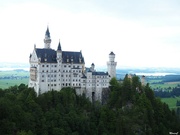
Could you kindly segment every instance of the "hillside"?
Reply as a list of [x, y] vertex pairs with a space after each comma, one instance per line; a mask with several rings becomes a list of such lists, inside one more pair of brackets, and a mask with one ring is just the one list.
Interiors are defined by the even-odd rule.
[[169, 132], [177, 132], [180, 128], [180, 122], [174, 111], [169, 109], [168, 105], [160, 101], [160, 99], [155, 98], [153, 92], [149, 86], [142, 86], [137, 76], [133, 77], [132, 80], [126, 76], [122, 82], [118, 82], [115, 78], [110, 81], [111, 86], [111, 90], [109, 94], [109, 99], [107, 100], [107, 104], [103, 105], [101, 103], [97, 102], [92, 103], [82, 95], [82, 96], [77, 95], [73, 89], [69, 88], [64, 88], [60, 91], [50, 91], [37, 97], [34, 91], [23, 84], [11, 87], [5, 90], [0, 89], [0, 124], [1, 122], [0, 134], [31, 135], [63, 135], [67, 135], [71, 134], [76, 135], [117, 135], [121, 134], [127, 135], [142, 134], [153, 135], [151, 134], [164, 135], [169, 134]]

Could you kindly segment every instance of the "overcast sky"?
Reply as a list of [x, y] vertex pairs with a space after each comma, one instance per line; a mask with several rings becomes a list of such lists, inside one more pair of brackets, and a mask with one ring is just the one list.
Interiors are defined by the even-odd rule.
[[52, 40], [51, 47], [52, 49], [56, 49], [60, 38], [61, 46], [63, 51], [78, 51], [82, 50], [83, 55], [85, 59], [86, 66], [90, 66], [93, 61], [97, 67], [101, 66], [105, 66], [110, 52], [113, 51], [116, 55], [117, 67], [124, 67], [128, 66], [133, 67], [175, 67], [180, 68], [180, 0], [56, 0], [4, 0], [0, 2], [0, 39], [1, 43], [0, 47], [0, 62], [15, 62], [28, 63], [30, 52], [31, 54], [35, 43], [37, 48], [44, 48], [44, 43], [43, 41], [48, 24]]

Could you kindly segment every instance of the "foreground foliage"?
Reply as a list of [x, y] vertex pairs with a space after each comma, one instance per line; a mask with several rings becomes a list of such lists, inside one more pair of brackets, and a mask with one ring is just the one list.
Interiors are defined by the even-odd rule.
[[137, 75], [130, 79], [126, 76], [122, 82], [118, 82], [114, 77], [110, 82], [111, 86], [111, 91], [106, 105], [102, 105], [98, 102], [92, 103], [83, 95], [80, 96], [76, 94], [74, 90], [70, 88], [65, 88], [60, 91], [51, 91], [43, 94], [37, 97], [33, 89], [27, 88], [27, 86], [23, 84], [11, 87], [5, 90], [0, 89], [0, 134], [13, 135], [11, 134], [20, 135], [70, 135], [68, 134], [77, 135], [132, 135], [136, 134], [163, 135], [169, 134], [169, 132], [177, 132], [180, 128], [180, 123], [174, 111], [169, 109], [168, 105], [155, 98], [153, 92], [148, 85], [146, 86], [142, 86]]

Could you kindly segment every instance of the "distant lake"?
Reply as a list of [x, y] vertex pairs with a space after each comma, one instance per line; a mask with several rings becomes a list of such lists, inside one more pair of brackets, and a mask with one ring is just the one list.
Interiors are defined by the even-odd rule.
[[159, 72], [161, 73], [158, 72], [156, 73], [134, 73], [137, 75], [142, 76], [140, 75], [149, 76], [159, 76], [172, 75], [178, 75], [175, 73], [165, 73]]

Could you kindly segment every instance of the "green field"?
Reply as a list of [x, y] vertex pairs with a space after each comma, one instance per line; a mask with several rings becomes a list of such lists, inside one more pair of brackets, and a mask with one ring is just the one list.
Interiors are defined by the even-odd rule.
[[174, 82], [170, 83], [158, 84], [150, 84], [151, 88], [154, 89], [159, 88], [160, 89], [169, 88], [169, 87], [173, 88], [177, 87], [178, 84], [180, 84], [180, 82]]
[[10, 86], [19, 85], [19, 84], [23, 83], [27, 85], [28, 83], [29, 77], [29, 73], [28, 71], [20, 70], [11, 70], [9, 71], [0, 71], [0, 88], [4, 89], [10, 87]]
[[29, 78], [25, 78], [21, 79], [6, 79], [0, 80], [0, 88], [5, 89], [5, 88], [9, 88], [11, 86], [18, 85], [22, 83], [23, 83], [27, 85], [28, 83]]
[[167, 104], [168, 104], [170, 109], [176, 109], [177, 108], [176, 104], [177, 100], [180, 100], [180, 97], [176, 97], [174, 98], [161, 98], [161, 101], [166, 103]]
[[179, 85], [180, 85], [180, 81], [168, 82], [163, 83], [162, 84], [163, 80], [159, 78], [153, 78], [155, 79], [151, 79], [147, 80], [147, 84], [148, 82], [153, 90], [158, 89], [167, 90], [171, 90]]

